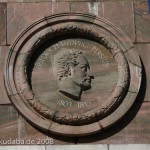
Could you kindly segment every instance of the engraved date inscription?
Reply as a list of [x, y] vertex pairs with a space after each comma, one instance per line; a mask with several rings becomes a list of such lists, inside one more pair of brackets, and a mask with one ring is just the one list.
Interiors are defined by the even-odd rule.
[[66, 107], [64, 108], [69, 107], [76, 107], [80, 108], [87, 107], [91, 105], [91, 102], [89, 101], [81, 101], [76, 103], [76, 106], [72, 104], [74, 103], [70, 102], [69, 102], [65, 100], [60, 100], [62, 99], [58, 100], [57, 104], [62, 107]]

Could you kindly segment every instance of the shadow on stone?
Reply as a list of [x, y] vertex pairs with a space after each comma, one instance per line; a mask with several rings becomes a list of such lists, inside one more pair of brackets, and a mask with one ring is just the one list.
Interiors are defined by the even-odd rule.
[[[125, 128], [128, 124], [132, 122], [132, 121], [136, 116], [140, 109], [145, 96], [146, 90], [146, 83], [147, 81], [145, 69], [143, 64], [141, 60], [142, 68], [142, 78], [140, 90], [134, 103], [132, 107], [131, 108], [123, 118], [114, 125], [108, 129], [105, 130], [92, 136], [88, 136], [84, 138], [83, 137], [79, 138], [78, 137], [77, 143], [87, 143], [99, 141], [99, 142], [100, 143], [101, 143], [100, 141], [107, 139], [107, 141], [103, 142], [105, 141], [101, 142], [103, 143], [108, 143], [106, 142], [110, 140], [106, 138], [108, 138], [116, 134]], [[115, 141], [118, 142], [120, 141]]]

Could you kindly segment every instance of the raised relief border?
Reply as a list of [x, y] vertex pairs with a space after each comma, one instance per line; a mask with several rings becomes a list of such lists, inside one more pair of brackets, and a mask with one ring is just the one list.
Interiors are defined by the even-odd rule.
[[[35, 126], [47, 132], [53, 133], [66, 136], [83, 136], [98, 132], [110, 126], [119, 120], [130, 108], [134, 102], [140, 88], [141, 80], [141, 63], [138, 55], [132, 43], [126, 35], [115, 26], [103, 18], [99, 18], [93, 15], [78, 13], [63, 13], [61, 14], [57, 14], [45, 17], [30, 26], [16, 39], [11, 47], [8, 55], [4, 74], [5, 78], [5, 84], [7, 92], [12, 102], [20, 113], [31, 123]], [[32, 57], [42, 44], [49, 40], [57, 39], [59, 36], [64, 37], [70, 35], [73, 37], [80, 37], [80, 36], [94, 40], [105, 47], [112, 55], [118, 66], [118, 79], [116, 87], [110, 97], [101, 105], [99, 105], [93, 109], [82, 112], [76, 112], [72, 113], [55, 110], [42, 103], [35, 95], [29, 82], [29, 78], [27, 73], [30, 66], [30, 60]], [[86, 62], [86, 67], [82, 67], [86, 72], [90, 70], [89, 62], [82, 52], [74, 50], [63, 51], [63, 50], [54, 57], [54, 62], [53, 66], [55, 75], [56, 75], [60, 93], [72, 99], [79, 100], [81, 99], [82, 92], [90, 89], [92, 80], [94, 80], [94, 76], [90, 72], [86, 77], [86, 82], [77, 87], [77, 80], [75, 84], [72, 80], [77, 78], [70, 78], [73, 73], [74, 67], [82, 62]], [[66, 82], [71, 88], [67, 89]]]

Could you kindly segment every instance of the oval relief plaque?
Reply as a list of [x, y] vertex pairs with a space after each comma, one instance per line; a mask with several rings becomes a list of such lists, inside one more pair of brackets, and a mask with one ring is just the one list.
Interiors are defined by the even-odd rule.
[[141, 81], [141, 63], [138, 55], [131, 41], [115, 26], [109, 22], [101, 18], [96, 17], [93, 15], [78, 13], [63, 13], [46, 17], [36, 22], [27, 28], [15, 41], [11, 47], [7, 60], [5, 70], [5, 83], [7, 92], [12, 102], [20, 113], [33, 125], [47, 132], [53, 133], [66, 136], [83, 136], [98, 132], [110, 126], [119, 120], [130, 108], [134, 102], [140, 87]]

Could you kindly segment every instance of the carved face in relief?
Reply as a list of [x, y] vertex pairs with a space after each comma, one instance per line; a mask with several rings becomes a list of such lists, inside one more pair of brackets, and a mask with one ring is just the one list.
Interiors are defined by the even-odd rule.
[[78, 99], [78, 101], [81, 97], [82, 91], [89, 90], [91, 87], [91, 80], [95, 77], [91, 74], [90, 69], [89, 63], [87, 59], [82, 53], [80, 50], [65, 50], [65, 49], [61, 51], [54, 56], [54, 63], [53, 67], [54, 69], [54, 73], [57, 78], [59, 86], [59, 92], [73, 99]]
[[87, 58], [82, 55], [78, 57], [77, 60], [79, 62], [77, 66], [73, 67], [71, 67], [71, 76], [74, 83], [75, 84], [79, 85], [80, 87], [81, 85], [82, 90], [87, 90], [91, 88], [91, 79], [92, 79], [95, 77], [91, 74], [89, 64]]

